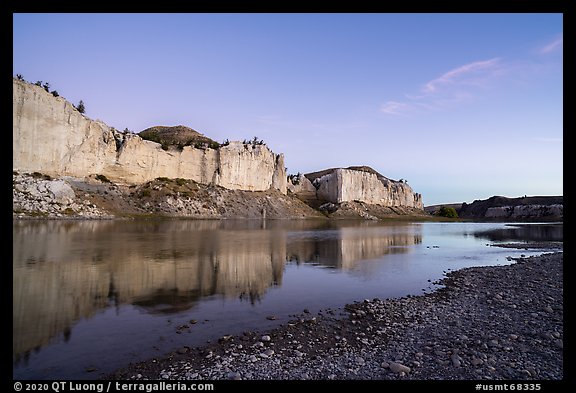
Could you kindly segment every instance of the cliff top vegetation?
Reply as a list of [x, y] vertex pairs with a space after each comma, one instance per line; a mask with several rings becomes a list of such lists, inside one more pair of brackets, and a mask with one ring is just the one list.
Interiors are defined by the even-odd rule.
[[160, 143], [165, 150], [171, 146], [182, 148], [185, 146], [192, 146], [196, 148], [211, 148], [215, 149], [219, 148], [221, 144], [211, 139], [191, 128], [181, 125], [175, 126], [156, 126], [145, 129], [138, 134], [142, 139]]

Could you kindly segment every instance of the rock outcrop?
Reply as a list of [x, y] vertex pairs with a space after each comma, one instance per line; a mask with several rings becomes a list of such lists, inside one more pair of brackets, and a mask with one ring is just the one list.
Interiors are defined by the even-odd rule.
[[555, 204], [553, 205], [535, 205], [523, 206], [519, 205], [515, 206], [505, 206], [488, 208], [485, 214], [485, 218], [513, 218], [511, 219], [528, 218], [553, 217], [563, 218], [563, 204]]
[[120, 132], [97, 120], [92, 120], [77, 111], [72, 104], [61, 97], [55, 97], [40, 87], [13, 78], [13, 170], [20, 172], [39, 172], [52, 176], [64, 176], [83, 177], [100, 174], [118, 183], [139, 184], [160, 177], [190, 179], [202, 184], [218, 185], [232, 190], [263, 191], [273, 188], [286, 194], [286, 175], [283, 155], [273, 153], [265, 144], [248, 144], [240, 142], [232, 142], [217, 148], [188, 146], [167, 148], [158, 143], [142, 139], [136, 134]]
[[396, 181], [385, 177], [369, 167], [351, 167], [347, 168], [336, 168], [304, 175], [315, 188], [317, 199], [333, 203], [338, 203], [355, 201], [390, 207], [407, 207], [419, 209], [423, 209], [423, 202], [420, 194], [414, 192], [410, 186], [404, 181]]
[[476, 200], [470, 204], [463, 203], [458, 213], [460, 217], [464, 218], [494, 220], [533, 220], [556, 221], [563, 221], [563, 196], [538, 196], [511, 198], [500, 196], [494, 196], [484, 200]]
[[21, 175], [13, 174], [13, 214], [14, 218], [29, 217], [56, 218], [67, 218], [71, 217], [82, 218], [110, 218], [109, 214], [101, 209], [86, 198], [80, 198], [69, 184], [65, 181], [61, 179], [53, 179], [38, 173], [34, 175]]
[[292, 175], [288, 177], [287, 188], [291, 193], [296, 194], [300, 196], [311, 197], [316, 198], [316, 189], [309, 179], [303, 174], [300, 173], [296, 175]]

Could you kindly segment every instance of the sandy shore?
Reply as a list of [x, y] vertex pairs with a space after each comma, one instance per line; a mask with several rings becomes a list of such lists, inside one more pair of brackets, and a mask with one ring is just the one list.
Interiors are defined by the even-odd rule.
[[518, 259], [516, 263], [506, 266], [469, 268], [449, 273], [441, 282], [445, 287], [431, 294], [389, 300], [369, 299], [348, 305], [343, 309], [326, 309], [315, 315], [304, 312], [285, 325], [272, 331], [248, 332], [238, 336], [224, 336], [216, 343], [200, 348], [181, 348], [161, 359], [152, 359], [117, 371], [105, 379], [183, 379], [206, 380], [229, 379], [384, 379], [452, 380], [457, 379], [520, 380], [557, 380], [563, 378], [563, 252], [551, 252], [540, 256]]

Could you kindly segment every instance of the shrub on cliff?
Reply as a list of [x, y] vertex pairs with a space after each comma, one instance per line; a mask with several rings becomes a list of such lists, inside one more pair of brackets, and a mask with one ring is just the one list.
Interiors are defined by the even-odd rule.
[[80, 100], [78, 105], [75, 107], [78, 111], [79, 112], [82, 114], [86, 113], [85, 112], [85, 106], [82, 100]]
[[97, 174], [95, 178], [100, 181], [104, 183], [111, 183], [111, 182], [106, 176], [101, 174]]
[[458, 215], [456, 211], [453, 207], [450, 207], [442, 206], [436, 213], [437, 216], [451, 218], [458, 218]]
[[264, 141], [262, 140], [258, 140], [258, 137], [254, 136], [252, 140], [243, 140], [243, 144], [246, 145], [252, 145], [253, 148], [258, 145], [263, 145], [264, 143]]
[[300, 183], [301, 173], [299, 172], [296, 174], [292, 174], [288, 175], [288, 181], [289, 181], [294, 185], [299, 185]]

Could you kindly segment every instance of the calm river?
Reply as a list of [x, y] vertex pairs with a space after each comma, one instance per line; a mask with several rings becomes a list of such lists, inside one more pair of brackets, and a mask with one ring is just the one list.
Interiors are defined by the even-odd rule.
[[13, 378], [18, 379], [94, 379], [129, 363], [157, 356], [184, 346], [198, 346], [227, 334], [237, 334], [247, 330], [265, 330], [286, 322], [306, 308], [312, 313], [368, 298], [386, 298], [426, 293], [436, 287], [430, 282], [442, 278], [444, 272], [470, 266], [508, 264], [507, 257], [542, 253], [488, 246], [500, 242], [531, 240], [562, 240], [562, 226], [540, 226], [514, 227], [499, 223], [412, 223], [293, 221], [213, 221], [161, 220], [155, 221], [13, 221]]

